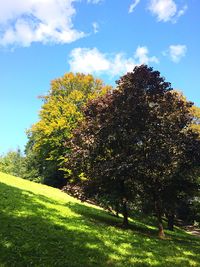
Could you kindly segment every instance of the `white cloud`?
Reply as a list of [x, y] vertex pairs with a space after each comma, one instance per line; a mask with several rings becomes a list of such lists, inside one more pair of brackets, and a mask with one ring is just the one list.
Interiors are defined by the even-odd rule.
[[91, 49], [87, 48], [76, 48], [71, 51], [70, 56], [69, 64], [70, 66], [70, 70], [74, 72], [91, 73], [99, 75], [103, 73], [104, 74], [114, 76], [122, 74], [132, 70], [136, 65], [152, 63], [158, 63], [158, 59], [155, 57], [148, 57], [148, 49], [145, 47], [138, 47], [133, 57], [128, 58], [122, 53], [112, 54], [108, 54], [102, 53], [96, 48]]
[[104, 0], [87, 0], [88, 3], [97, 4], [103, 1]]
[[132, 13], [136, 6], [139, 4], [140, 0], [134, 0], [134, 1], [131, 5], [130, 4], [129, 11], [127, 12]]
[[177, 13], [177, 17], [176, 15], [175, 22], [176, 22], [179, 17], [185, 14], [185, 13], [188, 8], [188, 7], [189, 6], [185, 5], [181, 8], [183, 9], [180, 9]]
[[76, 0], [25, 0], [7, 0], [5, 1], [0, 1], [0, 45], [6, 46], [8, 45], [12, 45], [29, 46], [32, 42], [53, 43], [69, 43], [78, 39], [85, 36], [84, 33], [75, 29], [72, 22], [72, 19], [76, 12], [73, 6], [73, 2]]
[[93, 30], [95, 34], [99, 32], [99, 24], [97, 22], [93, 22], [92, 25], [93, 26]]
[[180, 9], [179, 10], [174, 0], [150, 0], [150, 3], [148, 8], [151, 12], [152, 14], [156, 16], [158, 21], [162, 21], [165, 22], [170, 21], [174, 23], [178, 20], [177, 19], [185, 13], [187, 9], [187, 5], [185, 5]]
[[185, 56], [187, 51], [187, 49], [186, 45], [170, 45], [168, 51], [164, 53], [164, 55], [168, 55], [172, 61], [176, 63], [180, 62], [181, 58]]
[[136, 50], [135, 55], [135, 59], [138, 60], [138, 64], [148, 64], [152, 62], [153, 63], [159, 63], [158, 57], [157, 59], [155, 56], [151, 57], [148, 56], [149, 51], [148, 51], [147, 47], [143, 46], [139, 46]]
[[70, 58], [71, 58], [69, 64], [70, 62], [70, 70], [74, 72], [91, 73], [96, 72], [94, 73], [108, 70], [109, 66], [109, 61], [107, 60], [105, 55], [100, 53], [96, 48], [91, 49], [83, 48], [76, 48], [71, 51]]

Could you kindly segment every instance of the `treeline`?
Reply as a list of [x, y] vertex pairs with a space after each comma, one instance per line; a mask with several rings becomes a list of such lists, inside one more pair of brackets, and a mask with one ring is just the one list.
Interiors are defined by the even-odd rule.
[[34, 165], [34, 161], [32, 157], [31, 158], [26, 155], [19, 149], [15, 150], [11, 150], [5, 154], [0, 156], [0, 171], [9, 174], [26, 179], [32, 181], [39, 183], [43, 183], [43, 177], [41, 177], [38, 170], [36, 165]]
[[[40, 112], [40, 120], [32, 126], [28, 133], [28, 140], [24, 157], [19, 151], [1, 157], [0, 162], [1, 170], [27, 179], [41, 182], [56, 187], [61, 188], [67, 184], [66, 189], [84, 199], [90, 199], [123, 215], [123, 225], [127, 228], [129, 212], [134, 208], [143, 213], [156, 214], [158, 221], [159, 235], [164, 236], [162, 220], [163, 215], [167, 216], [169, 229], [173, 230], [174, 218], [180, 218], [188, 222], [200, 221], [199, 189], [200, 185], [199, 177], [200, 147], [200, 111], [179, 92], [172, 89], [170, 84], [159, 73], [146, 65], [142, 65], [120, 78], [115, 89], [90, 75], [68, 73], [61, 78], [52, 81], [50, 90], [47, 95], [42, 97], [44, 103]], [[7, 159], [14, 153], [18, 156], [13, 158], [15, 169], [5, 168]]]

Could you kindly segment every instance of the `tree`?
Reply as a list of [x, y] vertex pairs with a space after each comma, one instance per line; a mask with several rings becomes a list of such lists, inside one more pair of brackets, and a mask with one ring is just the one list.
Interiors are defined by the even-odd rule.
[[200, 108], [196, 106], [193, 106], [192, 108], [192, 112], [194, 117], [192, 125], [192, 128], [193, 130], [198, 132], [199, 134], [200, 132]]
[[153, 71], [153, 69], [143, 65], [134, 69], [134, 71], [123, 76], [117, 83], [117, 89], [97, 99], [90, 101], [84, 112], [85, 119], [74, 133], [74, 137], [71, 143], [72, 151], [71, 159], [67, 164], [73, 166], [73, 171], [71, 175], [76, 180], [80, 182], [84, 190], [86, 195], [103, 196], [109, 196], [122, 206], [124, 218], [124, 225], [128, 224], [127, 204], [134, 201], [135, 196], [139, 194], [141, 198], [144, 191], [154, 203], [154, 209], [158, 219], [159, 236], [164, 237], [162, 221], [162, 217], [164, 210], [165, 202], [169, 201], [169, 195], [167, 201], [163, 197], [164, 193], [175, 178], [175, 174], [179, 172], [183, 163], [187, 158], [186, 141], [191, 132], [190, 126], [193, 118], [191, 111], [192, 103], [183, 100], [180, 95], [172, 90], [171, 84], [165, 81], [158, 71]]
[[22, 154], [20, 149], [15, 150], [17, 151], [10, 151], [4, 155], [0, 156], [0, 171], [2, 172], [16, 176], [23, 177], [25, 170], [25, 159], [23, 155]]
[[63, 186], [66, 182], [62, 168], [62, 164], [64, 157], [65, 150], [64, 145], [65, 142], [72, 137], [72, 130], [76, 127], [77, 123], [83, 119], [83, 115], [81, 109], [88, 100], [105, 93], [106, 91], [110, 89], [110, 86], [105, 86], [101, 80], [97, 79], [90, 75], [67, 73], [62, 77], [52, 81], [50, 90], [47, 96], [43, 96], [41, 97], [44, 102], [39, 115], [40, 118], [38, 122], [34, 124], [28, 132], [28, 136], [29, 140], [26, 148], [26, 152], [29, 158], [29, 161], [33, 160], [33, 163], [37, 169], [36, 173], [40, 176], [43, 177], [44, 183], [52, 186], [59, 187]]
[[127, 227], [128, 223], [128, 216], [127, 203], [133, 199], [134, 195], [134, 179], [132, 179], [132, 174], [128, 175], [129, 171], [132, 167], [132, 162], [133, 156], [131, 147], [125, 150], [126, 144], [130, 147], [130, 141], [136, 140], [137, 137], [134, 131], [131, 132], [132, 127], [128, 124], [129, 118], [122, 118], [121, 113], [122, 109], [119, 107], [118, 99], [119, 91], [115, 91], [114, 93], [110, 92], [106, 95], [94, 100], [90, 102], [85, 110], [85, 119], [81, 126], [74, 133], [74, 137], [71, 143], [72, 154], [70, 154], [70, 158], [67, 163], [67, 165], [72, 171], [71, 175], [73, 175], [74, 181], [80, 182], [86, 197], [92, 197], [99, 200], [105, 199], [111, 203], [115, 203], [115, 207], [121, 207], [124, 218], [122, 226]]
[[24, 163], [25, 167], [25, 173], [23, 177], [22, 178], [39, 183], [43, 183], [44, 181], [43, 182], [44, 177], [42, 176], [43, 172], [43, 160], [41, 159], [39, 154], [38, 151], [33, 148], [34, 142], [34, 138], [31, 136], [29, 136], [29, 140], [25, 148], [25, 154], [26, 154]]
[[[168, 229], [173, 231], [174, 224], [174, 220], [175, 216], [182, 219], [186, 223], [190, 220], [190, 224], [195, 218], [195, 214], [199, 213], [195, 211], [196, 199], [198, 202], [198, 197], [199, 193], [200, 185], [198, 177], [200, 176], [200, 171], [199, 164], [200, 160], [199, 156], [200, 150], [199, 144], [200, 122], [200, 109], [196, 106], [191, 106], [191, 112], [193, 117], [190, 126], [191, 130], [192, 130], [185, 141], [185, 159], [183, 160], [181, 168], [179, 168], [179, 172], [175, 174], [176, 176], [172, 180], [168, 188], [165, 189], [164, 196], [165, 199], [168, 198], [167, 206], [165, 208], [165, 213], [168, 219]], [[186, 97], [180, 92], [176, 92], [183, 101], [187, 101]], [[170, 194], [170, 198], [168, 197]]]

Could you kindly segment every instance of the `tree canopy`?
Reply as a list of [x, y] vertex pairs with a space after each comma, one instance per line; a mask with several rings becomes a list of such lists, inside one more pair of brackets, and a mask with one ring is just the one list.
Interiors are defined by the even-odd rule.
[[[127, 215], [127, 204], [132, 203], [138, 194], [143, 200], [145, 195], [152, 199], [158, 219], [159, 231], [160, 236], [164, 235], [162, 223], [162, 216], [164, 209], [170, 197], [170, 188], [174, 182], [178, 187], [177, 179], [181, 179], [176, 173], [183, 173], [188, 174], [193, 168], [199, 159], [199, 149], [196, 149], [195, 157], [190, 148], [199, 148], [198, 134], [194, 133], [191, 129], [191, 125], [194, 117], [191, 110], [193, 104], [185, 100], [177, 93], [172, 90], [170, 83], [166, 82], [164, 78], [160, 76], [160, 73], [145, 65], [135, 68], [133, 72], [128, 73], [122, 77], [117, 83], [117, 89], [95, 99], [91, 100], [84, 110], [84, 119], [74, 133], [74, 136], [71, 142], [71, 147], [72, 151], [67, 166], [72, 169], [71, 177], [80, 183], [84, 191], [86, 196], [93, 196], [99, 198], [103, 196], [115, 201], [116, 206], [121, 206], [124, 217], [124, 225], [128, 224]], [[179, 191], [175, 191], [176, 196]], [[185, 190], [179, 188], [176, 190]]]
[[20, 149], [15, 150], [17, 151], [12, 151], [12, 150], [3, 155], [0, 156], [0, 171], [9, 174], [13, 174], [11, 175], [17, 176], [24, 177], [25, 165], [25, 159]]
[[63, 77], [56, 79], [51, 82], [51, 87], [47, 95], [41, 97], [44, 103], [43, 104], [39, 114], [39, 121], [30, 128], [28, 132], [29, 141], [26, 148], [26, 152], [30, 159], [32, 158], [38, 169], [39, 175], [43, 177], [45, 183], [55, 186], [62, 186], [65, 182], [65, 181], [61, 167], [64, 157], [65, 149], [64, 144], [68, 139], [72, 138], [72, 131], [83, 118], [82, 108], [88, 100], [103, 94], [109, 90], [110, 86], [105, 86], [100, 79], [96, 79], [91, 75], [67, 73]]

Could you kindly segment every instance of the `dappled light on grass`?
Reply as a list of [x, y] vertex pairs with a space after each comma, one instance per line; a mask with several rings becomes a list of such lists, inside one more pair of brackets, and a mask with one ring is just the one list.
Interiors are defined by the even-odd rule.
[[169, 240], [159, 240], [156, 235], [156, 228], [149, 226], [141, 221], [137, 220], [133, 220], [130, 229], [125, 230], [121, 229], [121, 219], [117, 218], [102, 210], [91, 205], [82, 203], [70, 197], [56, 189], [36, 184], [7, 175], [0, 174], [0, 181], [1, 208], [0, 213], [1, 223], [0, 232], [0, 265], [5, 267], [14, 266], [68, 266], [72, 267], [93, 266], [132, 266], [136, 267], [149, 266], [194, 266], [198, 267], [200, 262], [200, 239], [192, 237], [184, 232], [178, 233], [168, 234]]

